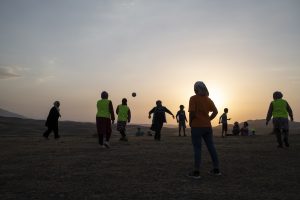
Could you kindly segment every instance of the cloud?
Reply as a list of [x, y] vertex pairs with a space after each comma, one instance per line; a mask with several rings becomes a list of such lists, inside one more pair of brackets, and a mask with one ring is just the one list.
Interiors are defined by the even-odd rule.
[[19, 73], [20, 70], [16, 67], [6, 66], [0, 66], [0, 79], [4, 79], [17, 78], [22, 76]]

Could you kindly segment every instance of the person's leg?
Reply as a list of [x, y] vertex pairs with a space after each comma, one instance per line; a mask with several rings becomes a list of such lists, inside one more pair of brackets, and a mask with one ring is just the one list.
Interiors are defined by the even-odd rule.
[[96, 124], [98, 136], [98, 141], [100, 145], [103, 145], [103, 133], [101, 129], [102, 127], [101, 128], [102, 122], [102, 120], [98, 117], [96, 117]]
[[289, 139], [288, 141], [289, 133], [289, 123], [287, 118], [283, 118], [282, 121], [283, 138], [283, 140], [285, 144], [286, 147], [289, 147]]
[[58, 133], [58, 126], [57, 124], [54, 128], [53, 126], [53, 130], [55, 139], [58, 139], [60, 137]]
[[161, 139], [161, 130], [160, 128], [157, 132], [157, 140], [160, 141]]
[[206, 128], [205, 133], [203, 133], [203, 136], [202, 136], [206, 144], [208, 150], [210, 154], [213, 164], [213, 168], [215, 169], [219, 169], [219, 162], [218, 157], [213, 140], [212, 129], [210, 128]]
[[51, 133], [52, 129], [50, 126], [48, 126], [46, 131], [43, 133], [43, 137], [48, 138], [49, 134]]
[[105, 140], [107, 142], [109, 142], [111, 135], [112, 132], [111, 121], [109, 118], [105, 118], [106, 125]]
[[224, 137], [224, 124], [222, 122], [222, 137]]
[[191, 135], [193, 147], [194, 153], [194, 171], [200, 171], [201, 159], [201, 131], [200, 129], [202, 128], [191, 128]]
[[178, 128], [179, 132], [178, 136], [181, 136], [181, 125], [179, 121], [179, 130]]
[[184, 136], [186, 136], [186, 129], [185, 131], [186, 127], [184, 125], [183, 130]]
[[273, 118], [273, 128], [274, 126], [273, 132], [275, 133], [277, 140], [279, 149], [280, 148], [282, 148], [282, 143], [281, 128], [281, 122], [279, 118]]
[[227, 131], [228, 127], [227, 123], [224, 123], [224, 136], [227, 136]]

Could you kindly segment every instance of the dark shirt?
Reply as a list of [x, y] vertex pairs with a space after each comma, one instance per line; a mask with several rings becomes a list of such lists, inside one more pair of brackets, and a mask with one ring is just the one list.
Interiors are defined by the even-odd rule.
[[58, 124], [58, 119], [60, 116], [60, 114], [58, 110], [54, 105], [50, 110], [45, 124], [47, 127], [51, 127], [59, 125]]

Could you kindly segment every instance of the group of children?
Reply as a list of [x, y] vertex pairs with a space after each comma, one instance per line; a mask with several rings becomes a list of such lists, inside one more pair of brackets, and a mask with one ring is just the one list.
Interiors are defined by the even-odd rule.
[[[99, 138], [99, 144], [106, 148], [110, 148], [109, 142], [112, 131], [111, 123], [112, 125], [115, 120], [114, 111], [112, 103], [108, 98], [108, 94], [105, 90], [101, 94], [101, 99], [97, 103], [97, 112], [96, 117], [97, 131]], [[170, 114], [174, 118], [175, 118], [173, 114], [169, 109], [162, 105], [162, 103], [159, 99], [156, 103], [156, 106], [149, 111], [149, 120], [153, 114], [152, 124], [150, 129], [155, 132], [154, 139], [158, 141], [161, 139], [161, 130], [163, 125], [166, 121], [166, 113]], [[118, 116], [117, 123], [117, 129], [121, 135], [120, 141], [128, 141], [128, 138], [126, 136], [126, 125], [130, 122], [131, 118], [131, 114], [130, 109], [127, 105], [127, 98], [122, 98], [122, 104], [118, 105], [116, 112]], [[183, 129], [184, 136], [186, 136], [185, 130], [186, 126], [185, 122], [187, 121], [183, 105], [181, 105], [180, 109], [177, 113], [176, 118], [179, 125], [179, 134], [181, 137], [181, 129]], [[142, 133], [139, 129], [136, 135], [138, 136], [142, 135]]]
[[[195, 95], [190, 97], [189, 106], [189, 122], [191, 129], [191, 136], [194, 154], [194, 170], [187, 174], [189, 177], [197, 179], [201, 178], [200, 175], [202, 141], [203, 139], [211, 156], [213, 168], [210, 172], [213, 175], [221, 175], [219, 168], [219, 162], [217, 153], [213, 139], [213, 132], [211, 122], [217, 115], [218, 111], [214, 103], [209, 97], [209, 93], [204, 83], [200, 81], [197, 81], [194, 86]], [[274, 133], [275, 132], [278, 144], [278, 148], [283, 148], [283, 143], [289, 148], [288, 134], [289, 132], [288, 115], [293, 122], [293, 112], [286, 100], [282, 99], [283, 96], [281, 92], [277, 91], [273, 93], [273, 100], [270, 104], [266, 119], [266, 126], [273, 116]], [[109, 141], [111, 136], [112, 130], [111, 124], [113, 124], [115, 120], [114, 111], [112, 102], [108, 98], [108, 93], [104, 90], [101, 94], [101, 99], [97, 101], [97, 107], [96, 122], [99, 139], [99, 144], [104, 148], [110, 148]], [[161, 101], [158, 100], [155, 107], [149, 111], [149, 119], [153, 113], [153, 116], [151, 130], [155, 131], [154, 139], [159, 141], [161, 137], [161, 130], [166, 120], [166, 113], [170, 114], [174, 119], [175, 117], [170, 110], [163, 106]], [[118, 105], [116, 112], [118, 116], [117, 123], [117, 130], [120, 132], [121, 136], [120, 140], [127, 141], [126, 133], [126, 124], [130, 122], [131, 118], [131, 113], [129, 108], [127, 105], [127, 98], [122, 98], [122, 104]], [[59, 109], [60, 103], [56, 101], [50, 111], [45, 125], [48, 127], [43, 136], [47, 139], [50, 132], [54, 130], [55, 138], [59, 138], [58, 131], [58, 119], [60, 116]], [[179, 123], [179, 136], [181, 136], [181, 129], [183, 129], [184, 136], [186, 136], [185, 129], [187, 120], [183, 105], [181, 105], [179, 110], [176, 115], [177, 122]], [[229, 109], [225, 108], [223, 113], [219, 119], [219, 123], [222, 123], [222, 137], [226, 136], [228, 128], [227, 121], [231, 119], [226, 117]], [[237, 127], [233, 130], [237, 129], [234, 134], [238, 134], [240, 132], [248, 131], [248, 122], [245, 122], [243, 128], [239, 130]], [[136, 135], [142, 135], [140, 129]], [[234, 124], [238, 127], [238, 122]], [[282, 134], [283, 136], [283, 142], [282, 141]]]
[[[273, 93], [273, 100], [270, 104], [266, 119], [266, 126], [269, 122], [272, 117], [273, 117], [274, 132], [276, 136], [279, 148], [282, 148], [284, 143], [287, 148], [289, 146], [288, 137], [289, 128], [288, 119], [288, 115], [293, 122], [293, 113], [291, 108], [286, 100], [282, 99], [283, 96], [281, 92], [277, 91]], [[104, 147], [108, 148], [110, 147], [109, 142], [111, 136], [112, 130], [111, 124], [113, 124], [115, 120], [114, 110], [112, 103], [108, 98], [108, 93], [104, 90], [101, 94], [101, 98], [97, 103], [96, 125], [99, 138], [99, 144]], [[171, 111], [164, 106], [162, 106], [162, 102], [158, 100], [155, 107], [149, 111], [149, 120], [153, 114], [152, 124], [150, 129], [155, 132], [154, 139], [159, 141], [161, 138], [161, 130], [166, 120], [165, 112], [169, 114], [174, 118], [175, 118]], [[121, 135], [120, 141], [128, 141], [126, 134], [126, 125], [131, 121], [131, 113], [130, 109], [127, 105], [127, 99], [123, 98], [121, 104], [117, 106], [116, 112], [118, 116], [117, 121], [117, 129]], [[59, 111], [60, 101], [55, 101], [53, 106], [50, 111], [45, 124], [48, 129], [44, 132], [43, 136], [48, 139], [49, 134], [53, 131], [56, 140], [60, 137], [58, 133], [58, 118], [61, 116]], [[181, 131], [183, 131], [183, 136], [186, 136], [186, 122], [188, 122], [183, 105], [180, 105], [180, 110], [176, 113], [176, 118], [178, 125], [178, 136], [181, 136]], [[246, 136], [255, 134], [255, 129], [249, 130], [248, 123], [245, 121], [240, 129], [238, 122], [234, 122], [232, 130], [232, 135], [237, 135]], [[228, 112], [228, 108], [224, 108], [224, 112], [219, 119], [219, 124], [222, 124], [222, 137], [227, 136], [228, 126], [227, 120], [228, 121], [232, 119], [227, 117]], [[137, 136], [143, 135], [143, 133], [138, 129]], [[283, 136], [283, 143], [282, 140], [282, 134]]]
[[227, 133], [228, 129], [228, 125], [227, 121], [230, 120], [231, 120], [231, 118], [227, 118], [228, 108], [226, 108], [225, 107], [224, 112], [220, 117], [219, 120], [219, 124], [223, 123], [222, 124], [222, 129], [221, 133], [222, 137], [224, 137], [230, 135], [236, 136], [240, 134], [242, 136], [255, 135], [255, 129], [249, 130], [249, 126], [248, 122], [244, 122], [243, 125], [243, 126], [241, 129], [238, 122], [234, 122], [232, 130], [232, 134], [229, 134]]

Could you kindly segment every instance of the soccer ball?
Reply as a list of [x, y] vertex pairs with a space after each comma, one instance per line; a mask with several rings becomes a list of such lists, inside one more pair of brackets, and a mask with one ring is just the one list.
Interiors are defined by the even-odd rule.
[[134, 91], [132, 94], [132, 97], [136, 97], [136, 93]]

